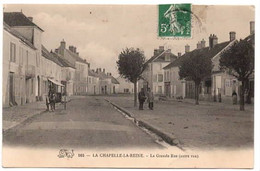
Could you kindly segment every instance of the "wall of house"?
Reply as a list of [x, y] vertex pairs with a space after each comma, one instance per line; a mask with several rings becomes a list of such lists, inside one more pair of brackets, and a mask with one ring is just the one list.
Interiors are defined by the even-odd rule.
[[75, 65], [76, 66], [75, 75], [74, 88], [75, 94], [79, 95], [83, 95], [87, 93], [88, 89], [87, 91], [87, 86], [88, 70], [88, 65], [84, 63], [78, 62], [76, 60]]
[[[152, 71], [153, 69], [152, 76], [152, 84], [151, 88], [153, 91], [155, 95], [165, 94], [164, 93], [164, 72], [163, 67], [164, 67], [170, 63], [168, 62], [153, 62], [152, 65]], [[159, 78], [162, 77], [162, 79]]]
[[[36, 63], [35, 59], [36, 54], [35, 50], [31, 48], [23, 43], [16, 37], [12, 35], [4, 29], [3, 34], [3, 89], [3, 106], [5, 107], [9, 106], [9, 101], [10, 101], [9, 97], [10, 89], [10, 72], [13, 73], [13, 88], [14, 100], [17, 105], [22, 105], [28, 102], [32, 102], [36, 100], [35, 96], [36, 96], [35, 86], [36, 77], [36, 73], [35, 69], [36, 67]], [[10, 61], [10, 44], [11, 42], [15, 44], [15, 52], [16, 60], [13, 62]], [[30, 70], [30, 74], [34, 74], [30, 79], [26, 79], [26, 73], [28, 73], [28, 66]]]
[[98, 77], [88, 76], [88, 87], [87, 87], [88, 89], [87, 94], [90, 95], [95, 95], [100, 94], [99, 85], [99, 79]]
[[118, 78], [117, 79], [120, 84], [118, 86], [118, 93], [134, 93], [134, 84], [127, 80], [123, 78], [120, 77]]

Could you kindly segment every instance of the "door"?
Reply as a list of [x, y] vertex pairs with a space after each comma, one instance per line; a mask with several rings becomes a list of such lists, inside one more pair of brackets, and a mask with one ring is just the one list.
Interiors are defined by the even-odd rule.
[[14, 93], [14, 74], [15, 73], [11, 72], [9, 74], [9, 102], [10, 106], [13, 106], [15, 104]]

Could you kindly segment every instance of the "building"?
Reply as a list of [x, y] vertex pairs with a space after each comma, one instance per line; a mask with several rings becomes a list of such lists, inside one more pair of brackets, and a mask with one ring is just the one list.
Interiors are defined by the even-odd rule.
[[[216, 35], [212, 34], [209, 37], [209, 46], [205, 48], [205, 41], [204, 39], [197, 44], [197, 48], [190, 52], [188, 46], [185, 47], [185, 54], [181, 56], [176, 60], [171, 63], [164, 68], [165, 72], [165, 76], [168, 72], [171, 76], [166, 80], [165, 85], [170, 84], [171, 89], [165, 94], [169, 97], [176, 98], [180, 97], [185, 98], [195, 98], [195, 85], [193, 81], [184, 80], [180, 80], [178, 72], [179, 72], [179, 67], [181, 63], [185, 58], [189, 58], [190, 55], [194, 54], [199, 53], [208, 57], [212, 60], [214, 67], [212, 72], [212, 76], [203, 80], [199, 88], [199, 96], [201, 100], [214, 100], [219, 93], [221, 93], [223, 97], [227, 96], [231, 97], [234, 89], [237, 91], [238, 87], [238, 84], [235, 78], [225, 72], [219, 70], [219, 63], [220, 55], [224, 50], [229, 48], [236, 40], [235, 36], [235, 32], [230, 32], [230, 40], [222, 43], [218, 43], [218, 39]], [[223, 84], [228, 81], [231, 82], [232, 80], [232, 84]]]
[[128, 80], [120, 76], [117, 78], [116, 78], [119, 83], [118, 93], [130, 94], [134, 93], [134, 84], [132, 83]]
[[99, 83], [99, 76], [94, 70], [90, 70], [89, 68], [88, 75], [88, 95], [96, 95], [100, 94]]
[[100, 94], [114, 94], [118, 92], [119, 84], [119, 82], [113, 77], [111, 73], [107, 73], [106, 74], [105, 69], [101, 70], [101, 68], [97, 68], [96, 70], [96, 74], [98, 74], [99, 80], [99, 90]]
[[51, 88], [57, 93], [61, 93], [64, 92], [64, 86], [65, 85], [61, 84], [62, 78], [62, 69], [64, 65], [56, 58], [52, 52], [49, 52], [42, 44], [42, 48], [41, 69], [41, 74], [42, 82], [41, 86], [42, 94], [46, 96]]
[[72, 46], [69, 46], [69, 49], [66, 49], [66, 43], [63, 39], [63, 41], [61, 41], [60, 46], [54, 51], [58, 54], [64, 59], [70, 63], [70, 65], [74, 66], [75, 68], [75, 74], [73, 82], [73, 94], [76, 95], [86, 95], [88, 90], [87, 87], [88, 72], [90, 65], [83, 59], [79, 56], [79, 52], [77, 52], [76, 47]]
[[42, 79], [41, 76], [41, 37], [43, 30], [33, 22], [33, 17], [27, 17], [21, 12], [5, 12], [4, 15], [3, 43], [3, 105], [6, 106], [20, 105], [42, 99], [41, 84]]
[[62, 65], [61, 72], [61, 82], [64, 86], [64, 93], [65, 91], [67, 95], [70, 96], [74, 94], [74, 86], [75, 74], [76, 68], [70, 62], [65, 59], [59, 54], [55, 52], [51, 52], [52, 56], [58, 60]]
[[144, 64], [148, 66], [142, 74], [142, 78], [144, 79], [139, 80], [138, 83], [140, 85], [138, 88], [140, 92], [141, 87], [142, 88], [144, 88], [146, 90], [149, 86], [155, 95], [160, 95], [164, 94], [164, 72], [163, 68], [169, 64], [173, 61], [177, 59], [177, 56], [172, 53], [170, 49], [166, 50], [164, 50], [164, 46], [160, 46], [159, 49], [154, 49], [154, 55]]

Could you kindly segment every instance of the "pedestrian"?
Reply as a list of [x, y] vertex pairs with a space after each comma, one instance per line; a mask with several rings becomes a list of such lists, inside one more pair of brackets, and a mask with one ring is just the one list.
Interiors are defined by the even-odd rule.
[[46, 94], [46, 104], [47, 108], [46, 111], [49, 111], [50, 102], [49, 99], [49, 95]]
[[150, 110], [153, 110], [153, 106], [154, 98], [153, 93], [150, 88], [148, 88], [147, 97], [148, 105]]
[[64, 109], [66, 110], [66, 106], [67, 100], [66, 92], [64, 92], [62, 97], [62, 101], [64, 105]]
[[138, 94], [139, 106], [139, 110], [143, 110], [143, 105], [146, 99], [145, 93], [143, 88], [141, 88], [141, 90]]
[[234, 91], [233, 90], [232, 97], [233, 105], [237, 104], [237, 93]]
[[50, 96], [49, 97], [51, 110], [52, 111], [56, 110], [55, 109], [55, 93], [54, 92], [50, 92]]

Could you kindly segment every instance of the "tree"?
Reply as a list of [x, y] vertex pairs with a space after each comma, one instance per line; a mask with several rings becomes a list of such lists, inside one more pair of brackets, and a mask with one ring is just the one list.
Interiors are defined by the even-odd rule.
[[127, 79], [134, 84], [134, 106], [137, 106], [137, 82], [141, 77], [141, 75], [145, 68], [145, 57], [142, 51], [141, 51], [137, 48], [138, 49], [130, 48], [126, 48], [119, 54], [117, 64], [118, 69], [119, 73], [123, 78]]
[[242, 84], [240, 88], [240, 95], [239, 93], [240, 99], [240, 110], [245, 110], [244, 107], [244, 95], [246, 90], [247, 84], [249, 80], [249, 76], [254, 72], [254, 48], [252, 42], [245, 40], [239, 40], [241, 41], [236, 41], [230, 48], [221, 53], [220, 58], [220, 68], [223, 70], [231, 70], [230, 74], [237, 78]]
[[201, 81], [210, 76], [211, 76], [212, 69], [213, 67], [212, 62], [210, 58], [202, 54], [201, 53], [200, 51], [196, 51], [192, 53], [191, 52], [190, 56], [184, 57], [179, 67], [179, 73], [180, 79], [190, 80], [194, 81], [195, 85], [195, 104], [198, 105], [199, 103], [199, 86], [201, 82]]

